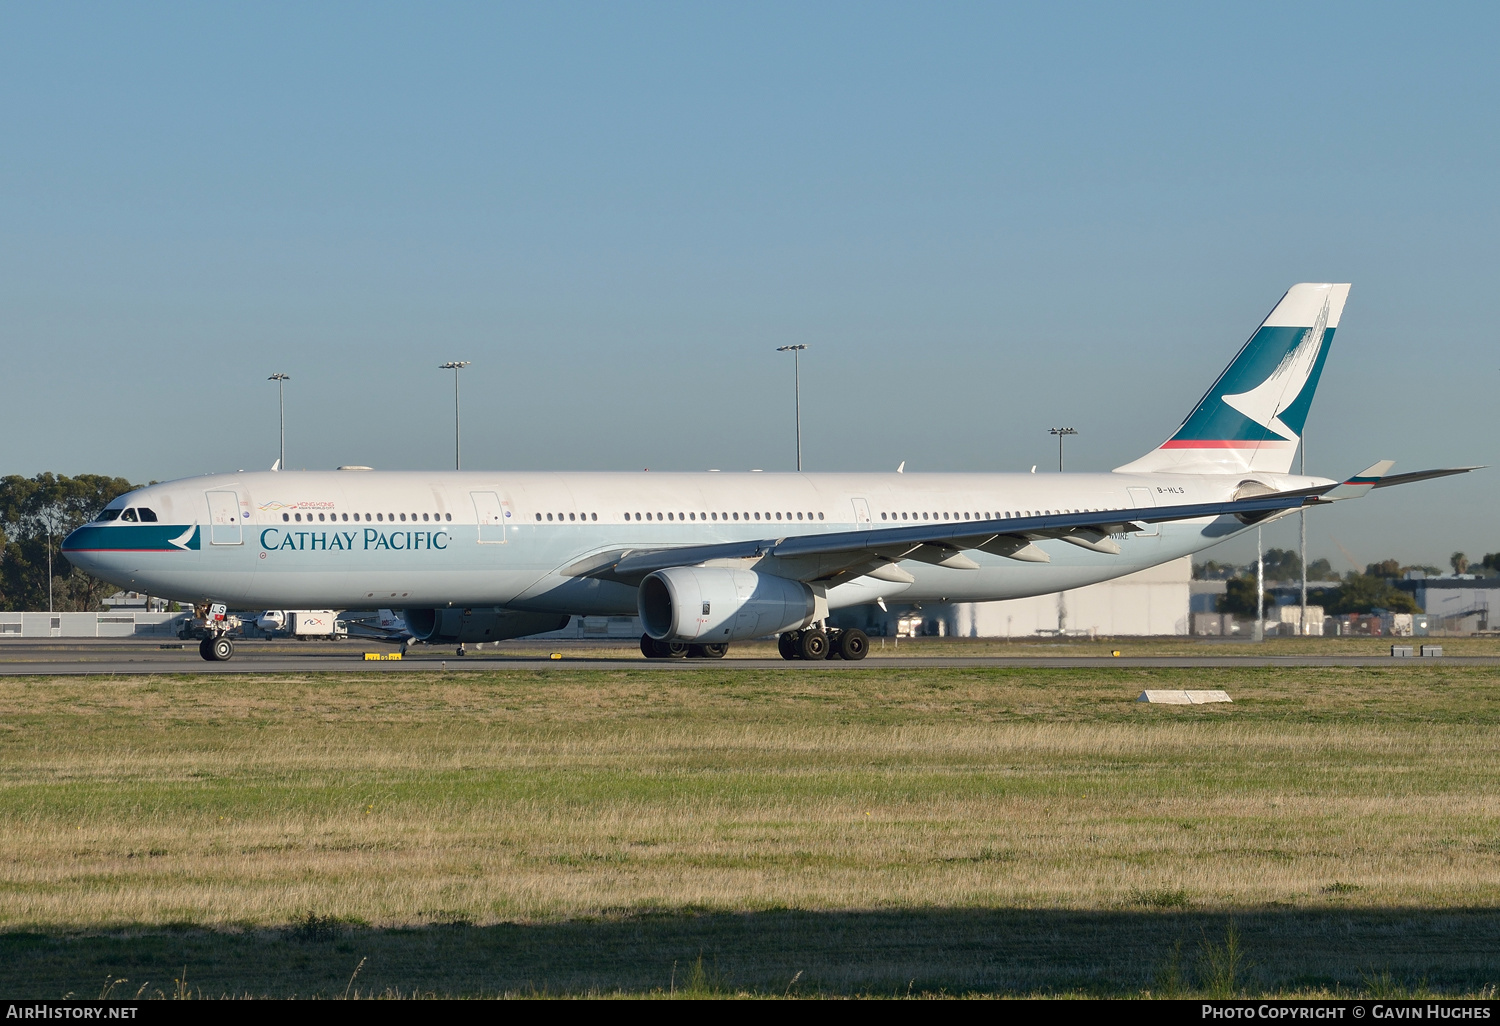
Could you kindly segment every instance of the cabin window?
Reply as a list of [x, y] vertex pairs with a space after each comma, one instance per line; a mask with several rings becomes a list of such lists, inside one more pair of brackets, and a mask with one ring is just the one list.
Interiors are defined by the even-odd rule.
[[[297, 522], [301, 522], [302, 518], [302, 514], [299, 512], [293, 515]], [[134, 511], [127, 511], [126, 519], [134, 519], [134, 517], [130, 515]]]
[[817, 516], [820, 521], [824, 519], [824, 515], [821, 511], [817, 515]]
[[737, 512], [736, 512], [732, 514], [734, 520], [738, 520], [740, 516], [741, 515]]
[[286, 513], [283, 513], [282, 516], [284, 522], [290, 521], [290, 515]]
[[378, 512], [375, 516], [377, 521], [383, 522], [384, 518], [384, 514]]
[[776, 520], [780, 521], [782, 519], [782, 515], [780, 511], [777, 511], [775, 515]]
[[444, 518], [447, 522], [452, 520], [452, 513], [448, 513], [444, 514]]
[[696, 520], [696, 513], [689, 513], [688, 516], [690, 520]]
[[881, 516], [883, 521], [888, 519], [888, 517], [887, 513], [883, 512], [882, 512]]
[[667, 520], [671, 521], [675, 520], [673, 513], [669, 512], [667, 515]]
[[797, 512], [796, 517], [799, 521], [803, 519], [803, 515], [802, 512]]
[[663, 520], [662, 519], [662, 514], [658, 511], [656, 515], [656, 519], [659, 521]]

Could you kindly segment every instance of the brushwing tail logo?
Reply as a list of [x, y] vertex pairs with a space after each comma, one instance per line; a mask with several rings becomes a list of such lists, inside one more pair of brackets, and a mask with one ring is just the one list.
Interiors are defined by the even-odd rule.
[[1330, 313], [1330, 300], [1326, 297], [1315, 323], [1305, 331], [1301, 341], [1285, 355], [1271, 375], [1259, 385], [1245, 392], [1221, 396], [1223, 402], [1259, 425], [1289, 441], [1296, 441], [1300, 435], [1280, 419], [1280, 415], [1301, 393], [1316, 366], [1322, 348]]
[[197, 538], [198, 525], [189, 526], [184, 533], [175, 538], [168, 539], [169, 544], [181, 550], [198, 549]]

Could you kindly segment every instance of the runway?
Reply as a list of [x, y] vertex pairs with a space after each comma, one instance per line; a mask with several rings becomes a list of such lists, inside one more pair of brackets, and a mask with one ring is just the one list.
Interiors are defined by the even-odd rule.
[[1067, 655], [900, 655], [878, 651], [857, 664], [834, 659], [815, 664], [770, 657], [770, 646], [755, 646], [761, 651], [717, 660], [684, 659], [645, 660], [618, 643], [605, 645], [591, 642], [510, 643], [500, 650], [474, 650], [459, 658], [454, 648], [417, 646], [401, 660], [366, 661], [365, 652], [392, 653], [400, 650], [392, 645], [354, 640], [338, 642], [246, 641], [237, 644], [233, 660], [219, 664], [200, 659], [195, 642], [84, 639], [0, 642], [0, 676], [214, 674], [478, 672], [567, 669], [685, 672], [820, 668], [838, 671], [934, 668], [1010, 668], [1014, 669], [1117, 668], [1379, 667], [1437, 663], [1472, 666], [1500, 666], [1500, 655], [1469, 655], [1408, 659], [1391, 657], [1387, 652], [1364, 654], [1233, 655], [1229, 654], [1087, 656]]

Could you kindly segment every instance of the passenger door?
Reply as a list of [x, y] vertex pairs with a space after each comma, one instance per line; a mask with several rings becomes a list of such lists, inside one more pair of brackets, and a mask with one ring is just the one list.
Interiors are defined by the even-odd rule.
[[478, 540], [480, 544], [506, 544], [505, 530], [508, 510], [496, 492], [488, 491], [475, 491], [470, 494], [475, 507], [478, 524]]
[[852, 500], [854, 509], [856, 525], [860, 527], [871, 525], [872, 521], [869, 504], [865, 498], [855, 498]]
[[206, 492], [210, 514], [210, 544], [215, 545], [239, 545], [243, 544], [242, 529], [237, 492], [225, 490], [216, 490]]

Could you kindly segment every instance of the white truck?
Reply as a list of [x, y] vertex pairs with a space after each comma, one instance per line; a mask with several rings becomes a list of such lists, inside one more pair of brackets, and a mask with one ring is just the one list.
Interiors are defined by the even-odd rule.
[[266, 610], [256, 620], [256, 626], [267, 633], [285, 632], [299, 638], [331, 638], [342, 637], [347, 634], [347, 628], [339, 621], [335, 610]]

